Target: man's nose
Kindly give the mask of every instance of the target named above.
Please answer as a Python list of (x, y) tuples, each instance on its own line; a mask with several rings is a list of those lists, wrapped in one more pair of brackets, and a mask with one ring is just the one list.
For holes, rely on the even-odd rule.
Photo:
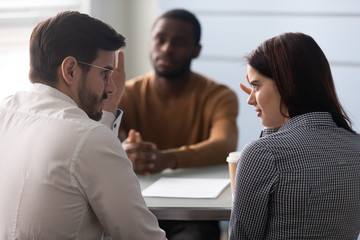
[(163, 45), (162, 43), (161, 50), (163, 52), (170, 52), (172, 49), (172, 45), (170, 41), (165, 42)]

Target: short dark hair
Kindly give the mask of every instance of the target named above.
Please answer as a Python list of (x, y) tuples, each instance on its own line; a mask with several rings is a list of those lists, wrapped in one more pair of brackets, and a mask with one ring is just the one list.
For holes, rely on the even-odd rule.
[[(33, 30), (30, 40), (30, 70), (29, 77), (31, 82), (41, 82), (46, 83), (52, 86), (56, 84), (57, 69), (66, 57), (71, 56), (77, 59), (90, 63), (95, 60), (99, 49), (113, 51), (125, 46), (125, 38), (114, 30), (111, 26), (97, 19), (90, 17), (89, 15), (80, 13), (76, 11), (66, 11), (58, 14), (39, 23)], [(87, 72), (88, 66), (82, 66)]]
[(194, 35), (194, 41), (196, 45), (200, 45), (201, 33), (201, 26), (199, 21), (194, 14), (184, 9), (175, 9), (168, 11), (161, 15), (155, 22), (155, 23), (160, 19), (174, 19), (182, 21), (187, 23), (191, 25), (193, 29)]
[(325, 55), (313, 38), (303, 33), (284, 33), (267, 40), (254, 50), (246, 57), (248, 64), (262, 74), (274, 80), (281, 96), (281, 103), (287, 107), (290, 117), (311, 112), (329, 112), (337, 125), (351, 132), (354, 132), (351, 126), (351, 122), (341, 105), (337, 96), (329, 64)]

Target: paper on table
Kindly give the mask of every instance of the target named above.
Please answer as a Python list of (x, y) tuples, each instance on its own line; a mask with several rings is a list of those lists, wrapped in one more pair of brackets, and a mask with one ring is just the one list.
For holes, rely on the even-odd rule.
[(180, 198), (217, 198), (224, 189), (230, 182), (230, 179), (208, 178), (161, 178), (141, 192), (144, 197), (157, 197)]

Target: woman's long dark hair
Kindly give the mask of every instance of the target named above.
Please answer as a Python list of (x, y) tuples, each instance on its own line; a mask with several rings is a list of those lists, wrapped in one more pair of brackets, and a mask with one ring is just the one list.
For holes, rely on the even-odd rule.
[(302, 33), (283, 33), (283, 34), (267, 40), (254, 50), (246, 57), (248, 64), (262, 74), (274, 80), (281, 96), (282, 104), (286, 106), (290, 117), (311, 112), (329, 112), (337, 125), (351, 132), (355, 133), (351, 126), (351, 122), (341, 105), (338, 99), (335, 88), (329, 64), (323, 52), (313, 38)]

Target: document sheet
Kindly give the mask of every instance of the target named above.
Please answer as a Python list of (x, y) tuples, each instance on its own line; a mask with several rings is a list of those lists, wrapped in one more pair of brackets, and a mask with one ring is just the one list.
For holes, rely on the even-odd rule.
[(144, 197), (156, 197), (179, 198), (217, 198), (220, 194), (227, 186), (230, 182), (230, 179), (210, 178), (161, 178), (141, 192)]

